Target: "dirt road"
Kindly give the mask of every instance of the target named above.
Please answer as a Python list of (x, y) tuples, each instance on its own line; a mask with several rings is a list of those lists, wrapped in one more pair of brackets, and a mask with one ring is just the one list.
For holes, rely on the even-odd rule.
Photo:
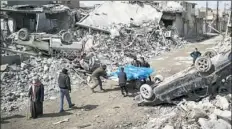
[[(59, 109), (59, 99), (52, 100), (44, 102), (44, 116), (37, 119), (32, 120), (26, 120), (26, 111), (18, 113), (18, 115), (14, 115), (9, 117), (3, 117), (1, 123), (1, 127), (4, 129), (54, 129), (52, 128), (61, 129), (76, 129), (80, 128), (91, 129), (110, 129), (123, 128), (127, 129), (135, 126), (143, 124), (148, 118), (149, 110), (152, 111), (160, 109), (158, 113), (162, 113), (162, 108), (158, 107), (139, 107), (134, 103), (133, 98), (137, 91), (130, 89), (130, 97), (122, 97), (119, 87), (117, 87), (115, 82), (111, 81), (107, 81), (107, 83), (104, 83), (104, 88), (108, 90), (104, 93), (98, 93), (92, 94), (88, 87), (82, 87), (71, 93), (72, 101), (78, 106), (74, 109), (69, 109), (68, 110), (66, 101), (65, 102), (65, 109), (67, 109), (65, 113), (58, 113)], [(189, 44), (182, 48), (178, 50), (172, 51), (154, 59), (152, 62), (152, 67), (156, 69), (158, 73), (165, 76), (169, 76), (184, 69), (191, 65), (192, 61), (189, 57), (189, 53), (193, 51), (196, 46), (202, 53), (206, 48), (214, 46), (217, 42), (221, 40), (221, 37), (218, 36), (213, 38), (199, 43)], [(60, 124), (54, 125), (53, 123), (66, 119), (66, 118), (70, 118), (68, 122), (64, 122)]]

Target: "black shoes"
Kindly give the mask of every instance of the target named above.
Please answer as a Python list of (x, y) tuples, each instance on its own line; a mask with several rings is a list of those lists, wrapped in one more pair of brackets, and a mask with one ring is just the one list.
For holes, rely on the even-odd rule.
[(72, 104), (68, 107), (71, 108), (75, 106), (75, 104)]

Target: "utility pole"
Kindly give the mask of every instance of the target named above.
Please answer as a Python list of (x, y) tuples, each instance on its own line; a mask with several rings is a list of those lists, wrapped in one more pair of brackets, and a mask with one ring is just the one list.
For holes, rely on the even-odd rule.
[(208, 10), (208, 1), (206, 0), (206, 7), (205, 20), (205, 31), (207, 35), (208, 26), (207, 23)]
[(219, 1), (217, 0), (217, 8), (216, 21), (216, 29), (219, 30), (219, 16), (218, 12), (219, 10), (218, 9), (219, 5)]

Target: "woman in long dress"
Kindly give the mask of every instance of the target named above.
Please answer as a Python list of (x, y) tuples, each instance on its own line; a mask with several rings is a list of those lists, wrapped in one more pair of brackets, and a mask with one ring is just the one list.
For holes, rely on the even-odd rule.
[(30, 97), (30, 105), (31, 117), (33, 118), (37, 118), (38, 116), (43, 114), (43, 109), (44, 93), (44, 87), (43, 85), (38, 78), (34, 78), (36, 79), (33, 79), (33, 82), (31, 87), (30, 87), (28, 96)]

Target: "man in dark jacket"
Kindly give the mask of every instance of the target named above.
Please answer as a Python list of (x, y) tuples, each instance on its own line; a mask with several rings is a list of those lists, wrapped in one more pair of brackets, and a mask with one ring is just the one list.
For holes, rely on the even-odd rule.
[(72, 104), (71, 99), (69, 92), (71, 92), (71, 90), (70, 77), (68, 75), (68, 70), (64, 68), (63, 70), (62, 68), (62, 72), (59, 75), (58, 79), (58, 83), (60, 90), (60, 100), (61, 98), (60, 107), (60, 112), (61, 112), (65, 111), (63, 110), (64, 96), (65, 96), (69, 105), (69, 108), (71, 108), (76, 104)]
[(94, 71), (91, 76), (91, 79), (93, 82), (92, 86), (91, 84), (90, 86), (93, 93), (95, 93), (94, 89), (99, 85), (100, 86), (100, 90), (103, 91), (105, 90), (102, 88), (102, 82), (100, 78), (101, 76), (107, 79), (108, 77), (107, 76), (106, 69), (106, 65), (102, 65), (104, 66), (101, 66), (95, 70)]
[[(140, 57), (141, 61), (141, 67), (143, 67), (150, 68), (150, 64), (146, 61), (145, 61), (144, 57)], [(151, 83), (151, 77), (149, 75), (149, 79)], [(144, 79), (145, 84), (146, 83), (146, 79)]]
[[(124, 73), (124, 68), (122, 67), (120, 72), (118, 73), (119, 83), (119, 87), (120, 85), (122, 95), (125, 97), (128, 95), (128, 90), (126, 86), (127, 81), (127, 77), (125, 71)], [(126, 94), (125, 96), (124, 92), (125, 90)]]
[(141, 62), (137, 60), (137, 57), (132, 58), (134, 59), (131, 64), (132, 65), (138, 67), (142, 66), (141, 65)]
[(190, 55), (193, 59), (193, 64), (192, 67), (194, 65), (197, 58), (201, 56), (201, 53), (197, 50), (199, 49), (195, 48), (195, 52), (194, 50)]

